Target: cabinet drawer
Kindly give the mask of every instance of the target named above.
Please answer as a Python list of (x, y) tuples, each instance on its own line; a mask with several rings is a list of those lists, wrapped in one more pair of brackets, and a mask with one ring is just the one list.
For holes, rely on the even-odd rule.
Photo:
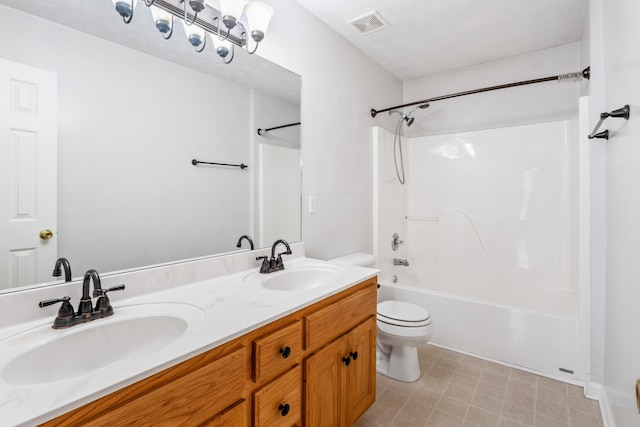
[[(143, 425), (165, 426), (188, 425), (197, 425), (210, 419), (216, 414), (240, 399), (246, 378), (246, 364), (245, 347), (240, 347), (229, 353), (191, 371), (160, 387), (146, 391), (141, 396), (90, 421), (84, 420), (82, 426)], [(198, 359), (197, 356), (184, 364)]]
[(247, 405), (245, 400), (241, 400), (218, 414), (212, 419), (200, 425), (203, 427), (247, 427)]
[(305, 348), (309, 350), (325, 344), (356, 326), (368, 317), (375, 316), (376, 312), (377, 296), (377, 289), (374, 282), (372, 285), (354, 294), (336, 302), (309, 315), (305, 316)]
[(302, 351), (302, 325), (301, 321), (297, 321), (258, 339), (253, 342), (254, 368), (253, 375), (256, 382), (270, 377), (275, 374), (283, 371), (299, 362)]
[(255, 427), (290, 427), (300, 424), (301, 416), (301, 370), (299, 364), (296, 367), (254, 393), (254, 415)]

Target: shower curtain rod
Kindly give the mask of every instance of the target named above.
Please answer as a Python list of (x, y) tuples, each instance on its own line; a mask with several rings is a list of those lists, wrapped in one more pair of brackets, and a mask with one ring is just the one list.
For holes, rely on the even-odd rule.
[(502, 89), (552, 81), (562, 82), (564, 80), (570, 80), (577, 81), (583, 78), (588, 79), (590, 78), (590, 67), (586, 67), (582, 72), (576, 72), (541, 78), (516, 82), (465, 91), (431, 98), (391, 107), (380, 110), (376, 110), (372, 108), (370, 112), (372, 117), (376, 117), (377, 114), (380, 113), (403, 108), (415, 105), (427, 103), (463, 96), (485, 92)]

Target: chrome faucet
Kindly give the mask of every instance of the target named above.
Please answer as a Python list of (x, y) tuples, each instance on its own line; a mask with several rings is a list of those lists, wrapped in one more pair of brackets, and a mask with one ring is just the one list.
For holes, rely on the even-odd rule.
[[(282, 258), (282, 255), (288, 255), (292, 254), (289, 244), (284, 239), (280, 239), (275, 241), (272, 247), (271, 253), (271, 257), (264, 256), (256, 257), (256, 260), (263, 260), (263, 262), (260, 269), (260, 273), (265, 274), (286, 269), (285, 268)], [(286, 248), (286, 252), (278, 253), (276, 258), (275, 252), (276, 248), (280, 244), (284, 244)]]
[(404, 259), (393, 258), (393, 265), (398, 266), (409, 266), (409, 264), (408, 260)]
[(62, 269), (64, 269), (65, 282), (70, 282), (72, 279), (71, 269), (69, 261), (66, 258), (62, 257), (58, 258), (54, 266), (54, 269), (51, 275), (55, 277), (60, 277), (62, 274)]
[[(58, 329), (67, 328), (82, 323), (109, 316), (113, 314), (113, 309), (107, 296), (107, 292), (122, 290), (126, 289), (124, 284), (107, 289), (102, 289), (99, 275), (96, 270), (90, 269), (85, 274), (83, 280), (83, 290), (77, 312), (74, 312), (70, 302), (70, 298), (66, 296), (59, 299), (54, 299), (42, 301), (38, 304), (42, 308), (59, 302), (63, 302), (54, 321), (53, 328)], [(91, 280), (94, 286), (93, 296), (98, 298), (94, 309), (89, 291)]]
[(251, 238), (247, 235), (243, 235), (238, 239), (236, 247), (239, 248), (241, 248), (243, 238), (244, 240), (245, 238), (248, 242), (250, 246), (250, 250), (254, 250), (254, 244)]

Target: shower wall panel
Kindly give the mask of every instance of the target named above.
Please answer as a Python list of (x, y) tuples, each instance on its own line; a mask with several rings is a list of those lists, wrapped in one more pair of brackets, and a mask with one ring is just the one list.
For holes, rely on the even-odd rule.
[(406, 248), (414, 283), (429, 289), (562, 316), (575, 317), (577, 312), (577, 285), (573, 278), (576, 203), (573, 195), (576, 191), (576, 121), (560, 121), (532, 125), (414, 138), (408, 141), (405, 158), (408, 171), (407, 179)]

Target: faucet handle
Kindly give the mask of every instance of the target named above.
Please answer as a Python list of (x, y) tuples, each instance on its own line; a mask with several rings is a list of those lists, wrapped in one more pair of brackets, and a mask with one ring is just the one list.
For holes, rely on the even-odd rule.
[(66, 296), (59, 299), (44, 300), (39, 302), (39, 306), (42, 308), (61, 302), (62, 304), (54, 321), (52, 327), (55, 329), (59, 329), (66, 328), (72, 325), (74, 320), (75, 314), (74, 310), (70, 302), (70, 298)]
[(263, 274), (270, 273), (271, 271), (270, 265), (269, 258), (268, 256), (259, 256), (261, 257), (256, 257), (256, 261), (263, 260), (261, 267), (259, 272)]
[(95, 305), (95, 310), (102, 312), (105, 317), (113, 314), (113, 309), (110, 303), (110, 301), (107, 295), (108, 292), (115, 291), (124, 290), (126, 285), (122, 284), (106, 289), (98, 289), (94, 290), (93, 295), (99, 297)]
[(70, 297), (64, 295), (64, 297), (57, 299), (44, 300), (39, 302), (39, 307), (43, 308), (57, 303), (62, 301), (62, 304), (58, 312), (58, 318), (65, 317), (74, 316), (74, 310), (70, 302)]
[(94, 289), (93, 293), (93, 297), (99, 297), (106, 296), (107, 292), (124, 290), (126, 285), (122, 284), (106, 289), (101, 289), (103, 288), (98, 289)]

